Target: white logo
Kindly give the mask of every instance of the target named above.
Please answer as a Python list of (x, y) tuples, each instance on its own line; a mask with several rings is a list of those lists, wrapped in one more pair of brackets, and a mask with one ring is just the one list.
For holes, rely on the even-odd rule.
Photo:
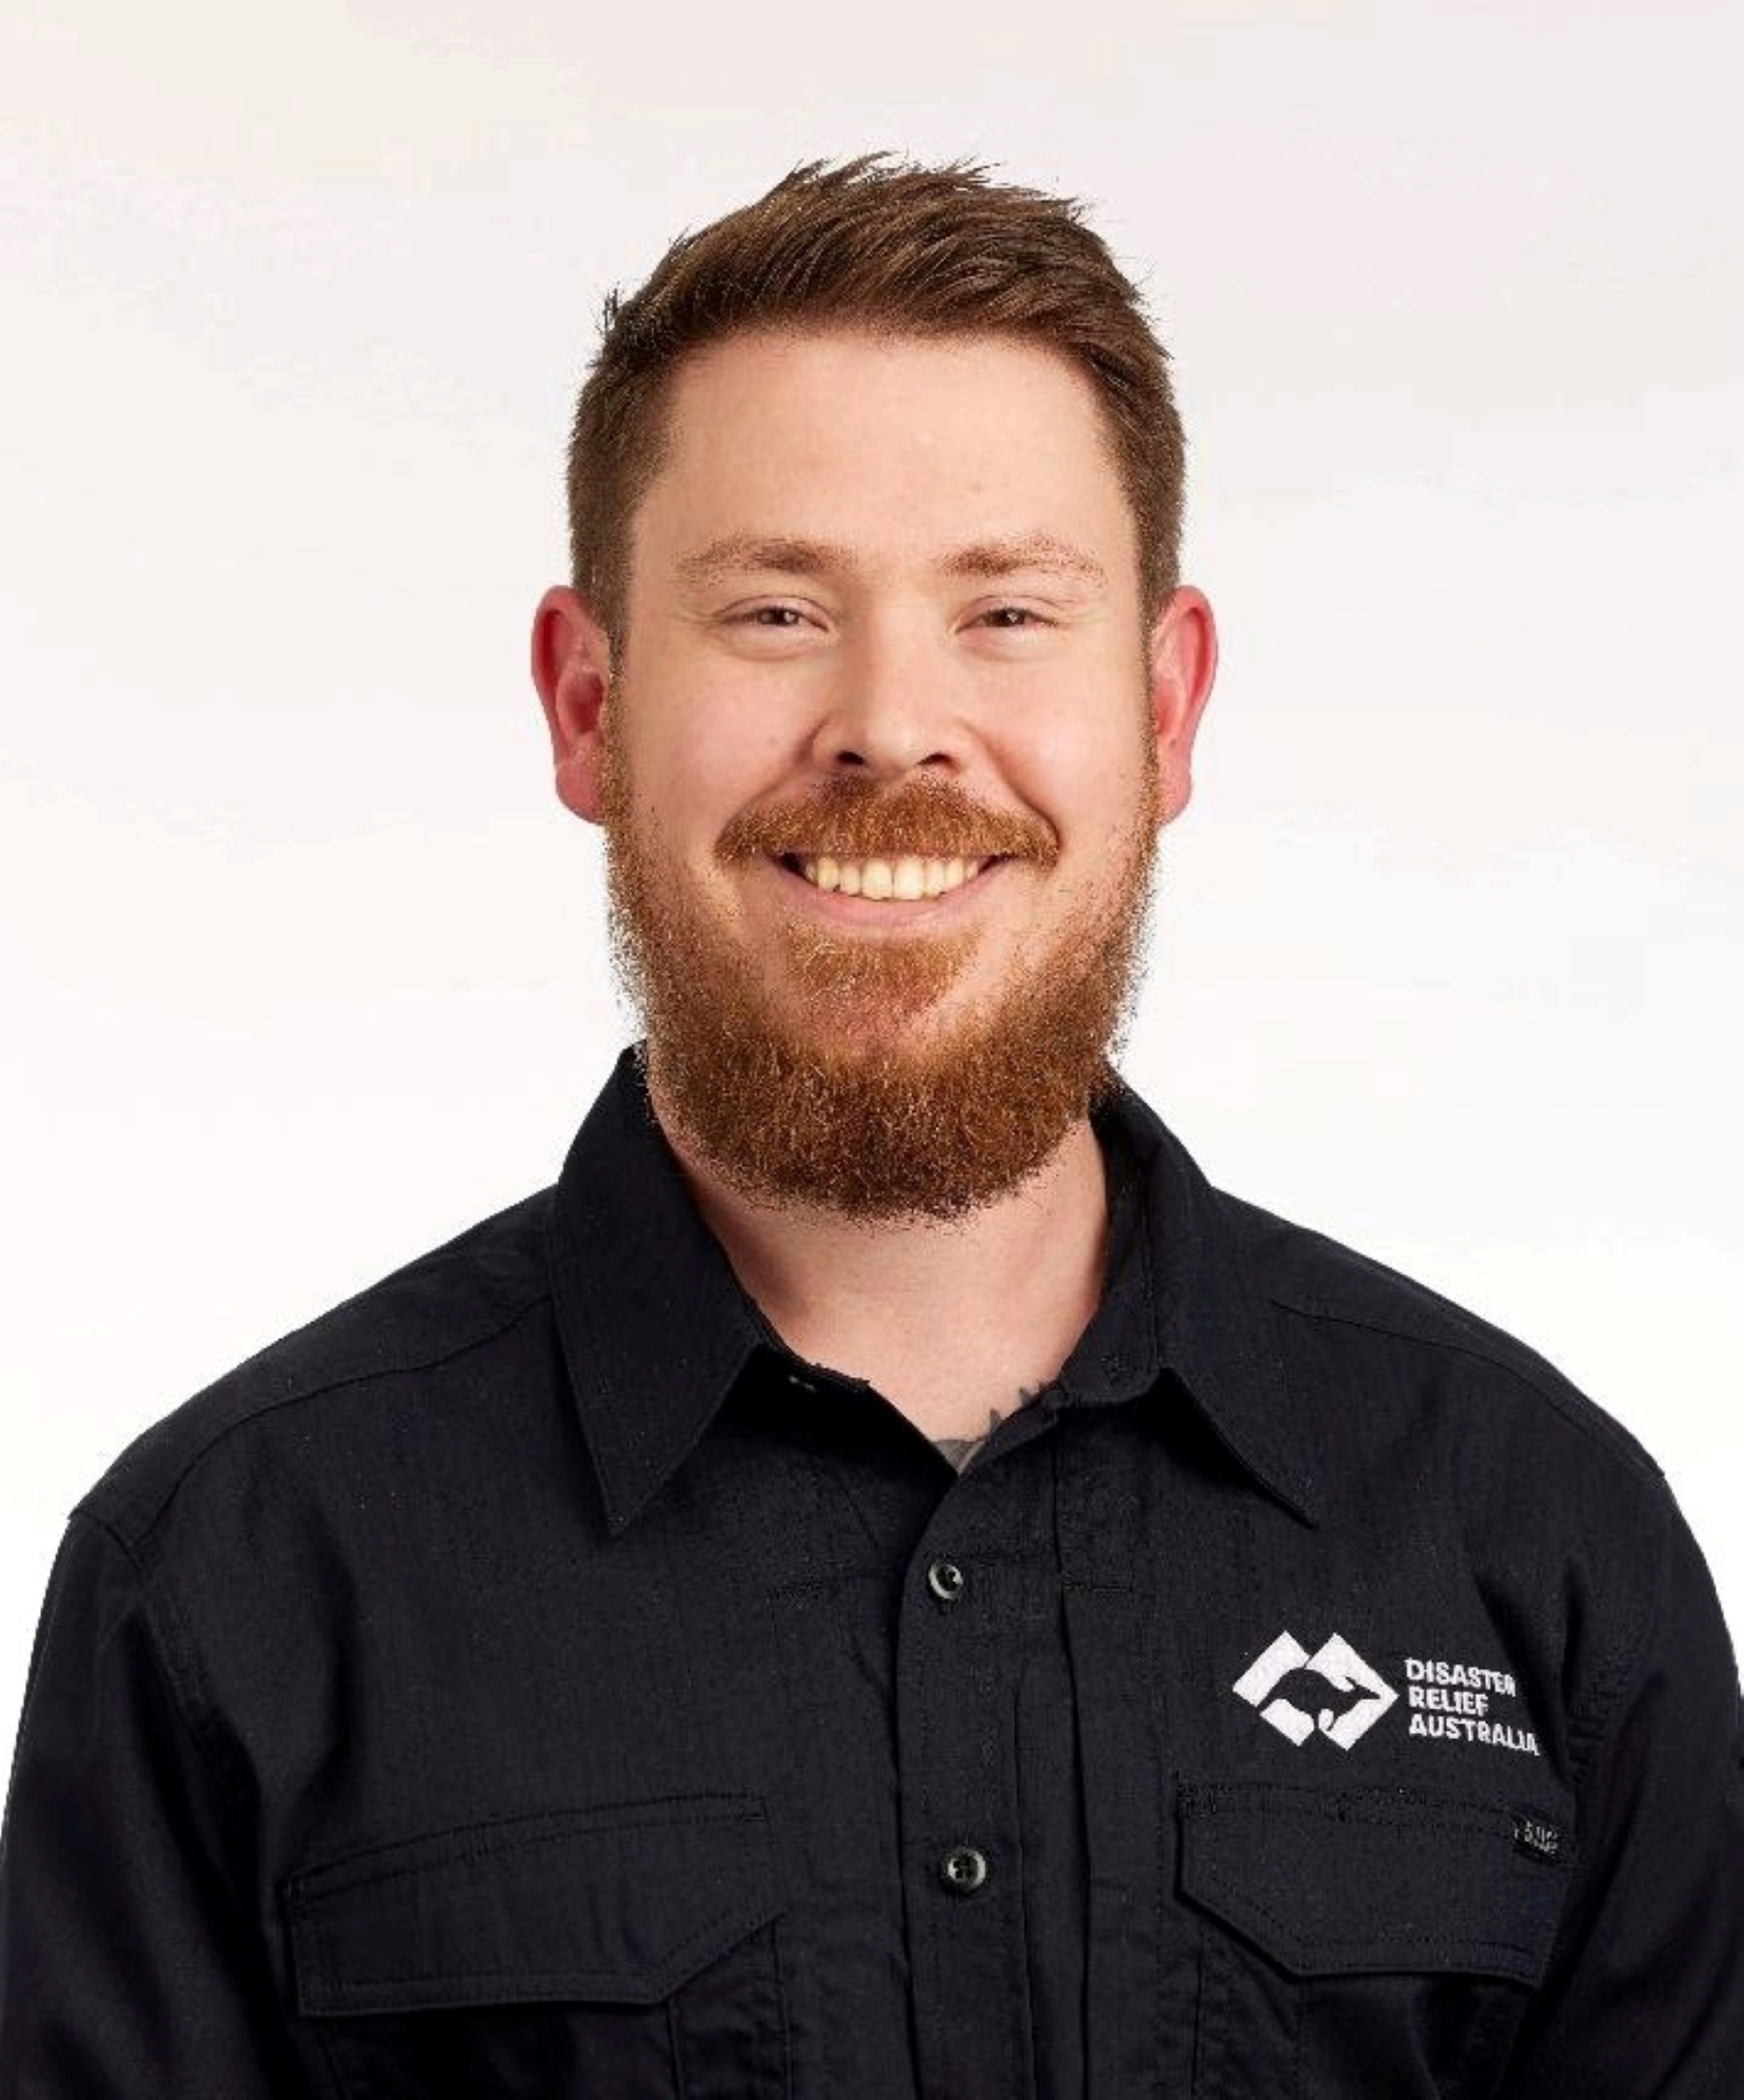
[(1391, 1708), (1400, 1695), (1336, 1633), (1312, 1656), (1286, 1631), (1271, 1644), (1235, 1683), (1233, 1691), (1259, 1710), (1262, 1717), (1298, 1747), (1317, 1731), (1346, 1751)]

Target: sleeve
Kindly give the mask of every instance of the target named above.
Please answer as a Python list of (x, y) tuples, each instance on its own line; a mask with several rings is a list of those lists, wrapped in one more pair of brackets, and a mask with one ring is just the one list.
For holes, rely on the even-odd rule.
[(1509, 2100), (1721, 2100), (1736, 2092), (1744, 2057), (1744, 1717), (1734, 1659), (1709, 1573), (1683, 1519), (1665, 1491), (1665, 1533), (1656, 1601), (1636, 1652), (1616, 1676), (1581, 1788), (1574, 1880), (1547, 1984), (1525, 2022), (1505, 2091)]
[(291, 2066), (258, 1936), (221, 1868), (218, 1817), (199, 1752), (167, 1681), (131, 1559), (99, 1524), (75, 1517), (55, 1564), (32, 1656), (0, 1849), (0, 2100), (285, 2100), (306, 2091)]

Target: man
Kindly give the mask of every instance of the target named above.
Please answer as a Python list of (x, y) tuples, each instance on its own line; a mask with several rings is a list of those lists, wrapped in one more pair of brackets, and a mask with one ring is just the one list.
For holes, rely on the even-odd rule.
[(1744, 1809), (1736, 1674), (1707, 1572), (1656, 1469), (1628, 1437), (1521, 1346), (1375, 1264), (1215, 1192), (1108, 1063), (1134, 997), (1159, 828), (1181, 810), (1216, 654), (1209, 606), (1176, 576), (1182, 451), (1164, 361), (1130, 287), (1072, 206), (965, 173), (870, 162), (808, 170), (676, 248), (609, 319), (572, 446), (573, 582), (542, 602), (532, 650), (564, 803), (605, 828), (615, 955), (646, 1026), (585, 1122), (559, 1183), (267, 1351), (146, 1435), (79, 1506), (52, 1581), (24, 1716), (5, 1842), (0, 2093), (39, 2096), (428, 2095), (1094, 2097), (1116, 2093), (1719, 2097), (1744, 2065)]

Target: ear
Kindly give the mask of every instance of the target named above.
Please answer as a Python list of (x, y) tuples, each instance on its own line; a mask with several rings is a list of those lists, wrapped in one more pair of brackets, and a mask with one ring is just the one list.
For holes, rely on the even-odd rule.
[(1174, 592), (1155, 624), (1150, 642), (1150, 698), (1161, 779), (1159, 822), (1167, 823), (1181, 814), (1189, 800), (1192, 783), (1191, 763), (1196, 735), (1214, 684), (1217, 658), (1217, 640), (1212, 609), (1202, 591), (1183, 584)]
[(531, 641), (531, 672), (542, 704), (552, 745), (556, 790), (567, 808), (588, 821), (600, 823), (601, 715), (610, 682), (610, 644), (605, 631), (585, 601), (569, 587), (555, 586), (545, 593), (535, 612)]

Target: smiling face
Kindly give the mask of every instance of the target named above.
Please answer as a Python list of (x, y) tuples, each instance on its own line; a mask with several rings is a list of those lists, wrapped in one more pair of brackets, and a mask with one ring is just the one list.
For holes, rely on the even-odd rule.
[(606, 827), (614, 954), (647, 1027), (650, 1089), (673, 1138), (753, 1199), (820, 1204), (855, 1217), (958, 1216), (1022, 1184), (1089, 1108), (1134, 992), (1159, 825), (1184, 801), (1193, 732), (1209, 684), (1214, 646), (1203, 599), (1182, 590), (1149, 632), (1141, 616), (1135, 535), (1090, 385), (1062, 358), (1005, 338), (892, 339), (839, 332), (737, 336), (691, 358), (674, 382), (664, 460), (636, 515), (623, 638), (614, 664), (604, 635), (569, 592), (548, 594), (535, 644), (566, 801)]

